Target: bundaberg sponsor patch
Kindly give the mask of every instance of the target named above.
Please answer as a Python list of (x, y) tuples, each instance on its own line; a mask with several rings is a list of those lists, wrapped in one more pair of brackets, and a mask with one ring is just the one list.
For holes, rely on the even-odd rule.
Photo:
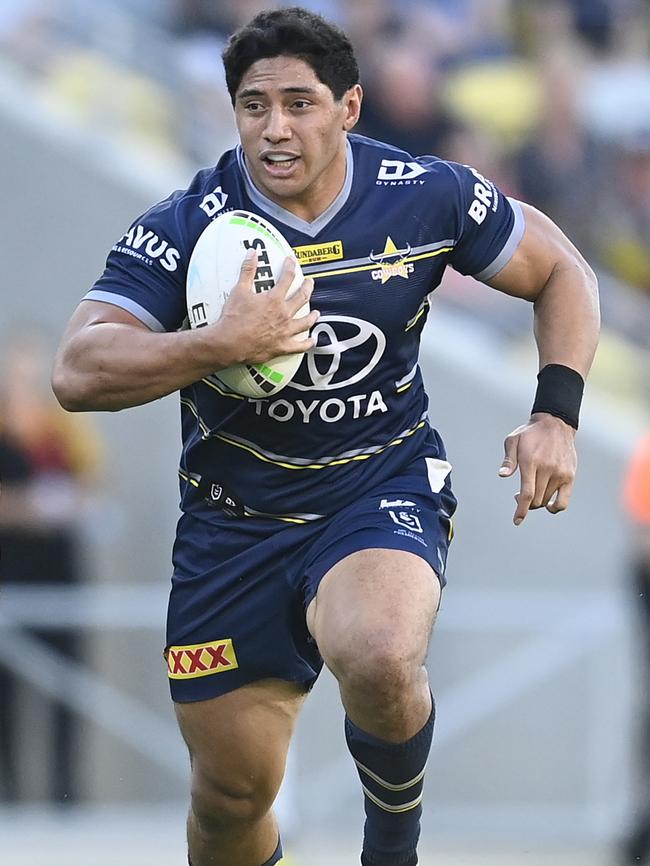
[(301, 266), (331, 261), (339, 260), (343, 258), (343, 242), (339, 239), (331, 242), (294, 247), (294, 252)]

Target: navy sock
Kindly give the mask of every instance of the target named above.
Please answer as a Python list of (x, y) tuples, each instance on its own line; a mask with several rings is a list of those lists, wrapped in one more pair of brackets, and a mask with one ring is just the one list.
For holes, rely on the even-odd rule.
[[(282, 845), (280, 839), (278, 839), (278, 844), (273, 856), (260, 866), (274, 866), (281, 859), (283, 855)], [(188, 854), (188, 862), (189, 866), (193, 866), (192, 865), (191, 861)]]
[(346, 715), (345, 730), (348, 747), (356, 763), (364, 792), (365, 823), (363, 848), (361, 859), (362, 866), (414, 866), (418, 863), (416, 848), (420, 832), (421, 804), (425, 767), (432, 740), (435, 715), (435, 704), (424, 727), (414, 737), (403, 743), (391, 743), (375, 737), (361, 730)]

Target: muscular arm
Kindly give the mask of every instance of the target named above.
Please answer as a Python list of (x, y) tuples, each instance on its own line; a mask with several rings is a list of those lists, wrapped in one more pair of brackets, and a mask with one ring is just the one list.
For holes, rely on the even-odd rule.
[[(527, 222), (524, 236), (511, 261), (488, 284), (502, 292), (531, 301), (534, 306), (534, 331), (538, 349), (540, 369), (548, 364), (562, 364), (575, 370), (586, 378), (595, 353), (599, 330), (598, 290), (595, 275), (580, 253), (553, 222), (531, 206), (521, 204)], [(509, 478), (519, 467), (522, 485), (516, 497), (517, 505), (513, 518), (516, 525), (520, 524), (530, 509), (545, 507), (553, 514), (566, 509), (572, 492), (577, 464), (574, 441), (576, 431), (562, 420), (546, 413), (537, 413), (525, 424), (513, 431), (505, 440), (505, 456), (499, 475)]]
[(286, 293), (294, 272), (287, 267), (273, 290), (257, 296), (250, 290), (257, 260), (253, 258), (242, 266), (240, 279), (230, 296), (218, 322), (200, 329), (166, 333), (153, 332), (128, 312), (113, 305), (95, 301), (82, 301), (71, 319), (56, 356), (52, 379), (52, 387), (61, 405), (70, 411), (117, 410), (150, 402), (194, 382), (215, 371), (241, 362), (258, 363), (279, 355), (305, 351), (313, 345), (311, 338), (301, 339), (299, 335), (314, 325), (318, 312), (312, 311), (308, 316), (294, 319), (294, 315), (309, 298), (314, 284), (309, 280), (287, 301)]
[(213, 326), (196, 332), (158, 333), (150, 330), (136, 318), (121, 308), (97, 301), (82, 301), (74, 313), (66, 331), (55, 360), (52, 382), (53, 390), (62, 406), (69, 411), (116, 410), (146, 403), (166, 395), (234, 361), (233, 349), (219, 337), (218, 329)]
[(526, 231), (519, 246), (511, 260), (495, 277), (488, 281), (488, 285), (510, 295), (532, 301), (534, 306), (534, 330), (538, 348), (540, 368), (550, 363), (563, 364), (579, 372), (585, 378), (589, 370), (596, 350), (599, 328), (598, 288), (595, 275), (578, 250), (549, 218), (531, 206), (521, 203), (526, 221)]

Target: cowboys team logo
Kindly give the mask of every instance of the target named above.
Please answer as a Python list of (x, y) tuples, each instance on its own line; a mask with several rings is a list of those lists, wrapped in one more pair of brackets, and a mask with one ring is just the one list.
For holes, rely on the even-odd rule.
[(181, 646), (170, 646), (167, 653), (168, 674), (171, 679), (185, 679), (202, 677), (238, 668), (239, 664), (236, 657), (232, 639), (226, 638), (201, 644)]
[(386, 283), (390, 278), (397, 276), (407, 279), (414, 269), (413, 263), (406, 260), (411, 252), (411, 246), (407, 243), (405, 248), (398, 249), (390, 236), (387, 236), (383, 251), (379, 253), (371, 252), (369, 256), (370, 260), (381, 266), (371, 272), (372, 279), (381, 281), (382, 285)]

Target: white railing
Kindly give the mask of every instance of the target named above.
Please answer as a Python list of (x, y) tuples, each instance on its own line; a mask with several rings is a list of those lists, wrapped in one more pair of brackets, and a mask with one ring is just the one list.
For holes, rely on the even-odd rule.
[[(511, 649), (493, 662), (477, 666), (472, 673), (437, 694), (439, 712), (435, 743), (438, 749), (480, 727), (491, 715), (591, 656), (598, 656), (625, 638), (626, 618), (620, 595), (611, 591), (570, 591), (563, 593), (560, 607), (556, 591), (466, 590), (455, 588), (441, 615), (437, 630), (443, 640), (447, 634), (495, 634), (525, 636), (523, 643), (512, 642)], [(4, 636), (0, 663), (38, 689), (108, 731), (122, 743), (181, 780), (188, 780), (187, 760), (176, 725), (104, 679), (100, 674), (51, 650), (29, 634), (29, 629), (145, 630), (159, 630), (159, 610), (165, 594), (164, 587), (142, 586), (123, 587), (41, 588), (5, 587), (0, 597), (0, 630)], [(358, 799), (358, 785), (346, 753), (303, 780), (302, 810), (306, 821), (326, 821), (346, 803)], [(574, 821), (598, 835), (604, 830), (603, 817), (613, 813), (607, 778), (592, 772), (584, 804), (569, 810)], [(608, 737), (598, 730), (605, 723), (598, 711), (603, 698), (600, 680), (594, 680), (590, 698), (592, 727), (589, 735), (596, 745)], [(591, 756), (595, 766), (602, 757), (595, 747)], [(323, 797), (323, 792), (336, 790), (336, 797)]]

